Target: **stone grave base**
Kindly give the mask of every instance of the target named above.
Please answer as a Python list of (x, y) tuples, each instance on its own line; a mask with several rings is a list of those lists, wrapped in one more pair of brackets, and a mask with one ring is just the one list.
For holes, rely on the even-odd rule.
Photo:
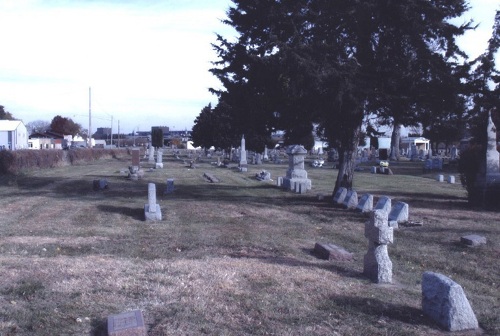
[(284, 177), (283, 180), (282, 186), (286, 189), (290, 190), (295, 191), (295, 189), (296, 183), (303, 184), (305, 184), (307, 190), (311, 190), (312, 186), (312, 183), (310, 179), (304, 178), (292, 178)]
[(150, 209), (149, 204), (145, 204), (144, 209), (145, 216), (145, 220), (148, 221), (162, 220), (162, 216), (161, 209), (159, 204), (156, 204), (156, 211), (154, 212), (150, 212)]

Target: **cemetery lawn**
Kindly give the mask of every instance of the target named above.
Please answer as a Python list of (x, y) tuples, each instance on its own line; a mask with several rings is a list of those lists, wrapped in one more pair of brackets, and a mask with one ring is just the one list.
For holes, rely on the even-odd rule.
[[(355, 188), (360, 196), (366, 192), (373, 193), (376, 201), (382, 194), (409, 203), (411, 222), (422, 222), (424, 226), (403, 226), (394, 232), (394, 242), (388, 248), (393, 265), (393, 285), (375, 285), (363, 276), (363, 258), (368, 246), (364, 233), (365, 215), (332, 206), (331, 196), (337, 169), (306, 167), (313, 186), (313, 191), (302, 195), (282, 190), (275, 186), (275, 178), (286, 174), (287, 165), (266, 164), (259, 166), (250, 165), (246, 173), (210, 165), (210, 159), (203, 159), (192, 168), (168, 152), (164, 156), (164, 169), (149, 171), (146, 162), (144, 178), (138, 181), (127, 180), (124, 173), (131, 161), (129, 156), (98, 161), (83, 165), (24, 173), (14, 177), (0, 176), (0, 335), (106, 335), (106, 316), (136, 309), (142, 309), (149, 335), (449, 335), (421, 312), (421, 276), (424, 271), (438, 272), (450, 277), (462, 286), (477, 316), (481, 329), (459, 335), (500, 335), (500, 213), (468, 208), (464, 189), (459, 184), (437, 183), (434, 173), (422, 173), (422, 163), (403, 162), (391, 165), (394, 176), (369, 174), (369, 168), (355, 173)], [(330, 261), (318, 259), (311, 252), (316, 242), (333, 243), (355, 254), (353, 261)], [(157, 197), (163, 216), (162, 222), (145, 222), (144, 217), (148, 181), (156, 183)], [(487, 244), (477, 248), (468, 248), (460, 244), (460, 236), (477, 233), (487, 238)], [(92, 189), (93, 179), (108, 180), (109, 189), (98, 191)], [(269, 171), (274, 181), (258, 181), (253, 177), (263, 169)], [(167, 177), (175, 179), (175, 193), (164, 195)], [(209, 183), (202, 175), (208, 171), (219, 179), (220, 183)], [(444, 174), (457, 174), (452, 166)], [(325, 200), (318, 200), (318, 193), (325, 194)]]

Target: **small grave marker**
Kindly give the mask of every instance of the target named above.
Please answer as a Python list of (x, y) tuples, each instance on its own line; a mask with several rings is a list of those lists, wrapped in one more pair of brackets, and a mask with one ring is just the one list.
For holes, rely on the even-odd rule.
[(345, 198), (344, 199), (343, 206), (348, 209), (353, 209), (357, 207), (358, 203), (358, 199), (357, 192), (353, 190), (349, 190), (347, 193)]
[(402, 224), (408, 222), (409, 212), (409, 206), (407, 203), (401, 202), (396, 202), (392, 208), (388, 216), (389, 226), (396, 228), (398, 227), (398, 224)]
[(96, 191), (107, 189), (109, 188), (108, 184), (106, 179), (100, 179), (96, 180), (93, 180), (93, 190)]
[(345, 198), (347, 194), (347, 189), (343, 187), (339, 188), (333, 198), (333, 202), (337, 204), (343, 204)]
[(108, 318), (108, 336), (146, 336), (146, 330), (142, 313), (140, 310), (136, 310), (115, 315), (110, 315)]
[(391, 198), (390, 198), (386, 196), (381, 196), (378, 200), (374, 208), (374, 210), (383, 210), (389, 213), (391, 209)]
[(473, 235), (462, 236), (460, 239), (461, 243), (462, 243), (468, 246), (474, 247), (486, 244), (487, 241), (485, 237), (473, 234)]
[(162, 219), (162, 215), (161, 210), (159, 204), (156, 203), (156, 187), (154, 183), (148, 183), (148, 203), (144, 205), (145, 220), (147, 221), (151, 221), (160, 220)]
[(167, 179), (167, 183), (165, 191), (165, 194), (169, 194), (174, 192), (174, 179)]
[(373, 210), (373, 195), (369, 194), (364, 194), (360, 199), (356, 208), (356, 210), (361, 212), (365, 213), (369, 212)]
[(321, 259), (330, 260), (334, 259), (337, 260), (353, 260), (353, 254), (338, 246), (333, 244), (316, 243), (313, 252), (315, 254)]

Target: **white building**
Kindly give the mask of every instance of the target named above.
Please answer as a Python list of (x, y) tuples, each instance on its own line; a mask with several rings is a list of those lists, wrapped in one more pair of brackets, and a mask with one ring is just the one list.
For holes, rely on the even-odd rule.
[(11, 150), (24, 149), (28, 149), (28, 134), (27, 129), (23, 122), (19, 120), (0, 120), (0, 149), (7, 149)]

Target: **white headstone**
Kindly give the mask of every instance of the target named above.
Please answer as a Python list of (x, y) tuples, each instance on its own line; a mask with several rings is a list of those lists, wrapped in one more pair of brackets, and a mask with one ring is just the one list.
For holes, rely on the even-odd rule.
[(337, 204), (343, 204), (345, 198), (347, 194), (347, 189), (342, 187), (338, 189), (333, 198), (333, 202)]
[(161, 220), (162, 218), (161, 210), (159, 204), (156, 203), (156, 187), (154, 183), (148, 183), (148, 203), (144, 205), (145, 220), (150, 221)]
[(360, 199), (356, 208), (356, 210), (364, 213), (367, 212), (371, 212), (373, 209), (373, 195), (369, 194), (364, 194)]
[(347, 208), (348, 209), (353, 209), (357, 207), (358, 203), (358, 199), (357, 192), (353, 190), (349, 190), (347, 193), (345, 198), (344, 199), (343, 206)]
[(390, 212), (391, 208), (391, 200), (389, 197), (385, 196), (381, 196), (378, 200), (374, 208), (374, 210), (383, 210), (388, 213)]

